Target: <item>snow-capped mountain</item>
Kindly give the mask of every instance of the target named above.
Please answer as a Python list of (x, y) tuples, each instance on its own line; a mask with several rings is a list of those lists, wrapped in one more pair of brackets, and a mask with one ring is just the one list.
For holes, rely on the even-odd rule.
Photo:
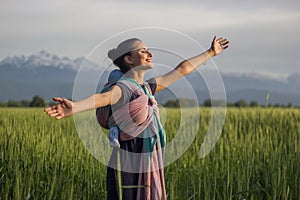
[(3, 66), (9, 66), (17, 68), (23, 68), (44, 67), (54, 67), (60, 69), (67, 69), (77, 71), (83, 62), (85, 62), (85, 68), (90, 69), (96, 68), (99, 66), (95, 63), (85, 59), (85, 57), (80, 57), (73, 60), (67, 57), (62, 57), (62, 58), (56, 55), (52, 54), (49, 53), (44, 50), (41, 50), (41, 51), (35, 54), (28, 56), (27, 57), (23, 55), (19, 56), (9, 57), (6, 58), (0, 62), (0, 67)]
[[(71, 98), (74, 84), (78, 70), (84, 62), (84, 67), (82, 71), (86, 79), (79, 82), (86, 87), (85, 91), (92, 93), (93, 87), (90, 83), (94, 80), (99, 80), (99, 86), (103, 86), (106, 80), (105, 76), (101, 78), (95, 69), (101, 67), (83, 57), (72, 59), (65, 57), (60, 57), (49, 53), (44, 50), (29, 56), (20, 56), (8, 57), (0, 62), (0, 101), (6, 101), (10, 99), (18, 100), (23, 99), (31, 99), (34, 95), (39, 95), (47, 100), (54, 96), (58, 96)], [(258, 74), (238, 74), (222, 73), (227, 99), (230, 103), (243, 99), (247, 101), (256, 101), (261, 104), (265, 103), (265, 98), (268, 93), (269, 97), (270, 103), (275, 103), (286, 104), (290, 102), (296, 105), (300, 105), (300, 95), (299, 91), (300, 85), (300, 73), (295, 72), (286, 77), (278, 78), (272, 78)], [(210, 97), (206, 87), (206, 83), (196, 74), (192, 73), (187, 78), (197, 95), (200, 103)], [(186, 85), (179, 81), (173, 84), (177, 90), (180, 91), (180, 97), (186, 97), (190, 94), (186, 93)], [(157, 94), (158, 100), (162, 103), (175, 97), (165, 91)], [(210, 77), (210, 70), (205, 70), (206, 77)]]
[(61, 96), (69, 98), (72, 96), (73, 85), (79, 68), (83, 67), (82, 73), (86, 73), (87, 80), (82, 84), (88, 84), (90, 80), (97, 80), (97, 75), (96, 70), (99, 66), (93, 62), (81, 57), (75, 59), (71, 59), (67, 57), (60, 57), (43, 50), (35, 54), (28, 56), (23, 56), (25, 55), (10, 57), (6, 58), (0, 62), (0, 101), (6, 101), (10, 99), (30, 99), (35, 95), (39, 95), (48, 100), (55, 96)]

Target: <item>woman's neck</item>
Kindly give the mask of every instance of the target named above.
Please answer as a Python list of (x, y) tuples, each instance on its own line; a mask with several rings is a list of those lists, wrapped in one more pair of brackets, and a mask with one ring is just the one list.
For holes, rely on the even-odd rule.
[(140, 84), (143, 84), (144, 82), (144, 76), (145, 72), (140, 70), (133, 70), (133, 69), (129, 71), (125, 74), (125, 77), (134, 79), (136, 81)]

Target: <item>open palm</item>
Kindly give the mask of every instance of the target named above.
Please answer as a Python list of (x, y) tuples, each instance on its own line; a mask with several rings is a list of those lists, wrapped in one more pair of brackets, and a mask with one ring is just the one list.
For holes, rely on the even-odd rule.
[(68, 99), (55, 97), (53, 100), (60, 103), (53, 106), (45, 108), (44, 110), (49, 116), (54, 117), (57, 119), (61, 119), (65, 117), (69, 116), (73, 114), (73, 102), (69, 100)]
[(217, 39), (215, 35), (214, 37), (211, 45), (211, 50), (213, 51), (215, 55), (217, 55), (223, 51), (224, 49), (228, 48), (229, 44), (228, 46), (229, 41), (227, 39), (223, 38), (222, 37)]

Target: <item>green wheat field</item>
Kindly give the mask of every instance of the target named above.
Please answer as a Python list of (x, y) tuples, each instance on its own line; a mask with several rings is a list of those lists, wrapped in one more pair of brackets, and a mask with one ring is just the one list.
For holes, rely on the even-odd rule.
[[(203, 159), (199, 158), (199, 152), (203, 136), (207, 129), (211, 117), (209, 108), (200, 108), (201, 115), (198, 132), (194, 141), (187, 151), (176, 161), (165, 168), (165, 176), (168, 199), (190, 200), (195, 199), (265, 199), (300, 199), (300, 147), (299, 143), (300, 129), (300, 109), (284, 108), (228, 108), (224, 127), (221, 135), (213, 150)], [(106, 166), (91, 155), (79, 138), (72, 117), (57, 121), (43, 113), (43, 109), (15, 108), (0, 108), (0, 199), (106, 199), (106, 187), (105, 183), (106, 171)], [(166, 109), (167, 117), (165, 125), (168, 141), (173, 137), (179, 122), (180, 109)]]

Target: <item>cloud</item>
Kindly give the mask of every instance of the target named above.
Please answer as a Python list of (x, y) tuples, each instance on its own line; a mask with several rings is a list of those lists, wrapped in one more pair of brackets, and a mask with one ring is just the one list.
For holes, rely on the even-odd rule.
[[(93, 0), (83, 1), (79, 0), (55, 1), (46, 0), (42, 1), (32, 0), (23, 1), (5, 0), (0, 2), (0, 21), (1, 25), (0, 42), (0, 59), (17, 54), (29, 54), (44, 49), (62, 56), (68, 56), (75, 57), (85, 55), (96, 45), (113, 34), (133, 28), (147, 26), (164, 27), (178, 30), (191, 36), (205, 47), (209, 46), (210, 40), (214, 34), (227, 36), (231, 41), (230, 48), (226, 54), (214, 59), (222, 70), (243, 71), (262, 71), (276, 73), (289, 73), (295, 71), (299, 71), (297, 61), (300, 55), (297, 49), (300, 42), (296, 39), (300, 33), (300, 29), (296, 25), (300, 21), (299, 1), (255, 1), (247, 2), (235, 0), (231, 1), (181, 1), (177, 0), (169, 1), (128, 1), (99, 1)], [(185, 47), (179, 40), (178, 47)], [(159, 34), (152, 37), (159, 38)]]

